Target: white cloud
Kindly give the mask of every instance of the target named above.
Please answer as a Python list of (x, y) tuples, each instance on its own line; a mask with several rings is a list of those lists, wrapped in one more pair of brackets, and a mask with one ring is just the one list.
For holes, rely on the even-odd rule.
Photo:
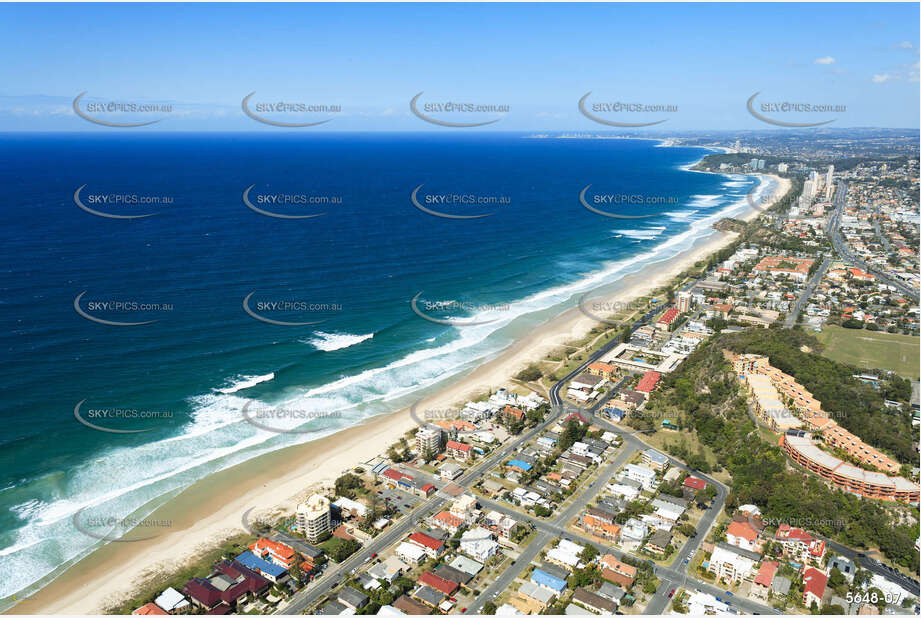
[(814, 64), (826, 65), (830, 65), (835, 63), (835, 59), (829, 55), (825, 57), (817, 58), (814, 62)]
[(913, 45), (911, 42), (907, 41), (903, 41), (898, 44), (898, 48), (899, 47), (903, 49), (913, 49)]
[(883, 74), (875, 74), (872, 79), (872, 83), (883, 83), (888, 81), (894, 78), (894, 76), (890, 74), (887, 73)]

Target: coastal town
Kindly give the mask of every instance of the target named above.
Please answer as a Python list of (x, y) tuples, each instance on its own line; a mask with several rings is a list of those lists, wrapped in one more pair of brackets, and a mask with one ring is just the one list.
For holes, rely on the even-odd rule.
[[(919, 610), (919, 476), (918, 447), (919, 221), (917, 152), (850, 159), (734, 141), (696, 167), (714, 173), (763, 175), (786, 181), (787, 192), (759, 205), (756, 218), (723, 220), (716, 227), (733, 235), (733, 242), (646, 296), (611, 312), (583, 297), (579, 309), (599, 324), (589, 333), (481, 395), (449, 409), (410, 408), (414, 429), (303, 499), (292, 514), (270, 521), (244, 521), (245, 537), (186, 579), (142, 593), (121, 608), (137, 615), (258, 613), (338, 615), (539, 614), (916, 614)], [(853, 531), (872, 519), (875, 530)]]

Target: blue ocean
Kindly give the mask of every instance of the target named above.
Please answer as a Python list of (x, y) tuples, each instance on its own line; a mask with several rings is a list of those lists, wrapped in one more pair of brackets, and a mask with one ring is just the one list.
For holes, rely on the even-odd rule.
[[(664, 147), (651, 140), (533, 138), (523, 134), (145, 134), (125, 131), (109, 133), (4, 136), (0, 143), (0, 176), (5, 193), (0, 218), (2, 348), (5, 352), (0, 467), (0, 598), (34, 587), (102, 542), (74, 529), (74, 516), (84, 512), (117, 516), (149, 512), (195, 480), (270, 450), (313, 439), (400, 408), (477, 366), (577, 301), (580, 295), (687, 249), (720, 218), (746, 211), (746, 195), (762, 181), (754, 177), (696, 173), (686, 169), (708, 152), (702, 148)], [(258, 425), (243, 418), (246, 404), (299, 411)], [(578, 198), (587, 185), (586, 195), (642, 196), (594, 202), (592, 207), (639, 219), (610, 218), (589, 211)]]

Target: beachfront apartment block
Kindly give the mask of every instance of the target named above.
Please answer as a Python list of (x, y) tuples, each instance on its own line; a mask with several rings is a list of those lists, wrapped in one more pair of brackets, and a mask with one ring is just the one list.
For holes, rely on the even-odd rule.
[(418, 454), (427, 458), (431, 458), (439, 454), (442, 450), (442, 428), (432, 425), (427, 425), (418, 429), (415, 436), (415, 447)]
[(298, 531), (305, 535), (308, 542), (315, 543), (321, 540), (331, 532), (331, 523), (330, 502), (326, 497), (319, 494), (312, 494), (305, 502), (298, 505), (296, 511), (296, 524)]

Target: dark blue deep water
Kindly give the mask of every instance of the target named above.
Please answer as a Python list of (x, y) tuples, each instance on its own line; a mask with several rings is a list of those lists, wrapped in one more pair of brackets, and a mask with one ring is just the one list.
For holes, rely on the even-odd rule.
[[(739, 211), (756, 179), (696, 173), (682, 169), (707, 153), (699, 148), (661, 148), (653, 141), (593, 139), (534, 139), (508, 134), (309, 135), (117, 135), (0, 136), (0, 177), (4, 191), (0, 215), (0, 346), (5, 356), (0, 432), (0, 557), (0, 598), (27, 587), (99, 542), (74, 530), (72, 518), (79, 510), (117, 516), (156, 506), (167, 494), (217, 470), (285, 444), (315, 439), (365, 418), (403, 407), (440, 382), (468, 370), (574, 302), (578, 294), (684, 250), (723, 214)], [(615, 219), (594, 214), (581, 206), (578, 192), (591, 183), (589, 194), (628, 194), (665, 200), (665, 204), (598, 206), (620, 214), (655, 214), (648, 219)], [(246, 423), (240, 409), (250, 399), (265, 407), (283, 402), (308, 416), (273, 422), (301, 433), (281, 434)], [(434, 317), (489, 318), (489, 324), (451, 326), (426, 321), (412, 312), (409, 300), (421, 292), (420, 301), (457, 301)], [(102, 195), (168, 196), (170, 204), (99, 204)], [(504, 199), (491, 204), (439, 205), (424, 197), (445, 194)], [(409, 197), (417, 186), (422, 205), (451, 214), (494, 214), (469, 221), (439, 218), (416, 209)], [(271, 204), (258, 199), (272, 194), (336, 198), (324, 204)], [(282, 214), (326, 214), (308, 219), (280, 219), (257, 214), (240, 199), (251, 184), (250, 201), (259, 208)], [(250, 307), (273, 320), (320, 323), (285, 327), (256, 320), (244, 311), (242, 301), (250, 293)], [(158, 214), (137, 220), (93, 216), (74, 204), (78, 187), (82, 204), (105, 214)], [(77, 306), (91, 316), (115, 322), (156, 322), (132, 327), (101, 324), (80, 316), (73, 303), (83, 292)], [(113, 433), (93, 430), (75, 419), (74, 408), (82, 400), (81, 416), (99, 426), (142, 433)], [(138, 418), (90, 418), (101, 409), (137, 410)], [(275, 311), (268, 303), (283, 301), (314, 305), (310, 311)], [(126, 303), (130, 308), (113, 309), (102, 301)]]

